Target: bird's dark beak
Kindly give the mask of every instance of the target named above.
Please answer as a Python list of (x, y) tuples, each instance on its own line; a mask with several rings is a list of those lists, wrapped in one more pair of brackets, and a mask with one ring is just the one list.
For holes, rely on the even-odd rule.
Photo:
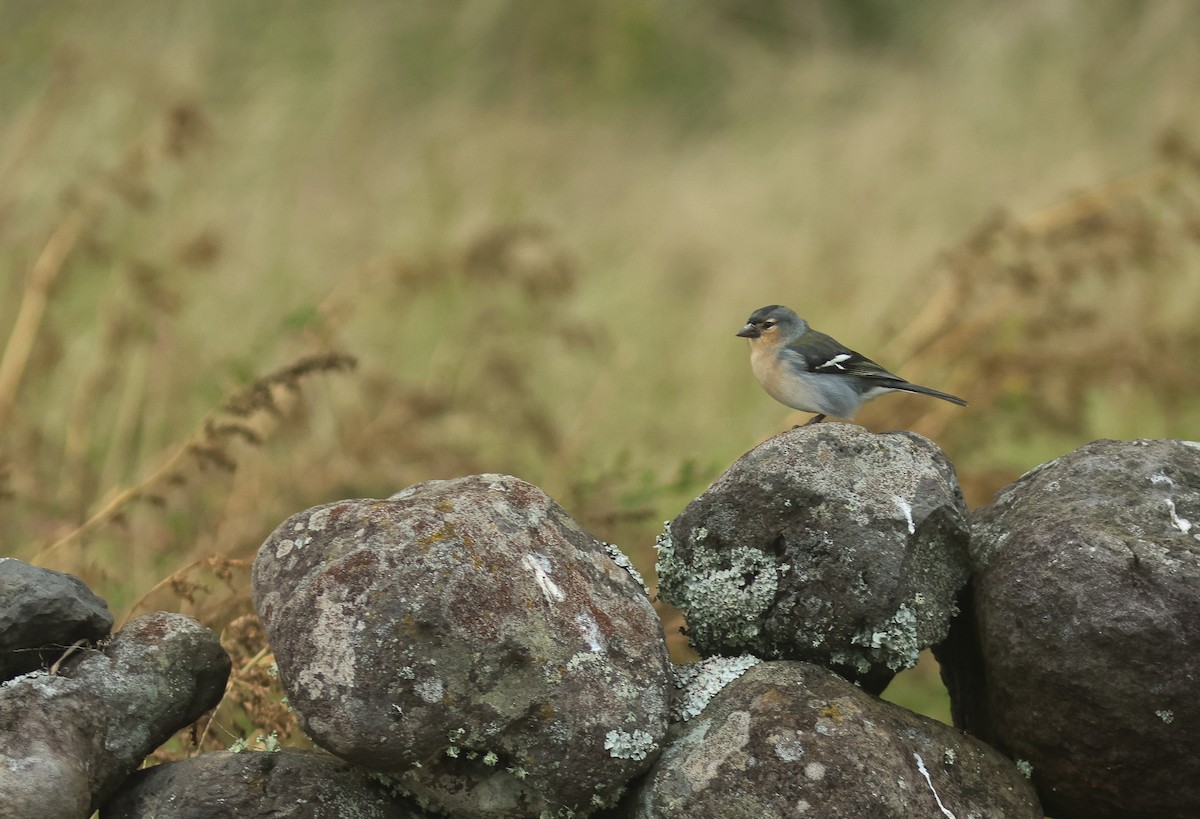
[(743, 328), (736, 333), (737, 336), (752, 339), (761, 337), (761, 330), (753, 324), (747, 323)]

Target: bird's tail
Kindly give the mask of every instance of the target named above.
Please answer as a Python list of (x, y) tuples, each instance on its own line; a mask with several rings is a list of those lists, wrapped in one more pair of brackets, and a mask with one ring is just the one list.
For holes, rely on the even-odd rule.
[(930, 396), (941, 399), (960, 406), (968, 406), (968, 401), (953, 395), (927, 387), (907, 382), (905, 382), (901, 385), (895, 385), (893, 389), (897, 389)]

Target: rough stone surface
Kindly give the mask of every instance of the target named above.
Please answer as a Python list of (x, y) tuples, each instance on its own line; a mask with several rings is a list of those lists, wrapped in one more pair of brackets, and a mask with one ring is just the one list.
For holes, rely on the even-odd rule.
[(399, 782), (427, 803), (457, 816), (531, 816), (570, 810), (580, 817), (615, 799), (626, 782), (649, 766), (666, 732), (671, 684), (665, 644), (656, 614), (637, 582), (609, 558), (603, 547), (538, 488), (510, 476), (484, 475), (416, 485), (386, 500), (352, 500), (316, 507), (287, 519), (261, 547), (253, 572), (254, 595), (291, 703), (307, 733), (327, 750), (364, 766), (399, 775)]
[(101, 819), (224, 819), (231, 817), (272, 817), (279, 819), (421, 819), (430, 815), (393, 793), (377, 776), (326, 753), (286, 749), (270, 753), (241, 753), (219, 752), (141, 770), (132, 775), (100, 812)]
[(803, 660), (830, 667), (874, 693), (882, 691), (896, 671), (915, 664), (920, 650), (942, 640), (956, 611), (953, 598), (968, 578), (968, 515), (952, 466), (934, 443), (909, 431), (877, 435), (855, 425), (824, 423), (778, 435), (743, 456), (668, 526), (659, 543), (660, 594), (684, 612), (690, 641), (702, 655), (750, 652), (762, 658)]
[(1094, 442), (1023, 476), (978, 513), (972, 549), (979, 666), (961, 662), (971, 652), (961, 652), (943, 667), (953, 693), (968, 678), (982, 705), (955, 706), (968, 729), (1030, 764), (1043, 803), (1054, 817), (1200, 817), (1200, 535), (1200, 444), (1174, 440)]
[(79, 640), (96, 641), (108, 635), (113, 625), (113, 617), (104, 601), (94, 595), (80, 579), (68, 574), (38, 567), (14, 558), (0, 558), (0, 681), (52, 665), (70, 645)]
[(753, 666), (720, 692), (700, 715), (686, 722), (685, 731), (668, 745), (627, 805), (628, 814), (642, 819), (778, 819), (809, 816), (826, 818), (993, 817), (1042, 819), (1034, 789), (1011, 761), (963, 732), (874, 697), (826, 669), (802, 662), (774, 661)]
[(65, 660), (58, 675), (36, 671), (0, 684), (0, 812), (23, 819), (87, 817), (142, 762), (143, 758), (177, 730), (191, 723), (221, 699), (231, 664), (215, 633), (182, 615), (159, 612), (138, 617), (123, 628), (101, 649), (85, 649)]

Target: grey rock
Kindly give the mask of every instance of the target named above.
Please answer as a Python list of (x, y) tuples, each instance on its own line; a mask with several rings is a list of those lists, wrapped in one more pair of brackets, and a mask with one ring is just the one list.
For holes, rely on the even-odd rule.
[(139, 617), (125, 626), (101, 649), (84, 649), (65, 661), (58, 675), (36, 671), (0, 684), (0, 782), (0, 812), (23, 819), (87, 817), (160, 744), (221, 700), (231, 664), (215, 633), (183, 615), (160, 612)]
[(669, 663), (659, 621), (639, 584), (607, 555), (604, 547), (538, 488), (510, 476), (485, 475), (416, 485), (386, 500), (352, 500), (316, 507), (287, 519), (260, 548), (253, 571), (254, 596), (292, 705), (309, 736), (326, 749), (357, 764), (392, 773), (425, 803), (457, 816), (529, 816), (571, 810), (579, 817), (615, 800), (625, 783), (648, 767), (666, 732), (670, 691)]
[(38, 567), (14, 558), (0, 558), (0, 680), (10, 679), (15, 676), (52, 665), (70, 645), (79, 640), (93, 642), (108, 636), (113, 624), (113, 617), (104, 601), (93, 594), (81, 580), (69, 574)]
[(231, 817), (267, 817), (301, 819), (422, 819), (431, 815), (393, 794), (378, 774), (373, 774), (326, 753), (285, 749), (270, 753), (218, 752), (144, 769), (133, 774), (101, 810), (101, 819), (224, 819)]
[(660, 594), (684, 612), (689, 640), (701, 655), (751, 653), (766, 659), (799, 659), (830, 667), (874, 693), (882, 691), (896, 671), (914, 665), (921, 650), (944, 639), (955, 611), (955, 595), (968, 579), (968, 533), (967, 510), (952, 466), (933, 442), (909, 431), (877, 435), (855, 425), (826, 423), (793, 430), (772, 438), (743, 456), (673, 521), (659, 541)]
[(624, 815), (645, 819), (783, 819), (793, 817), (904, 819), (911, 817), (993, 817), (1041, 819), (1043, 815), (1032, 787), (1010, 760), (961, 731), (873, 697), (827, 669), (801, 662), (771, 661), (754, 666), (724, 688), (701, 713), (684, 724), (683, 731), (664, 750), (639, 787), (623, 804)]
[(1119, 817), (1200, 817), (1200, 474), (1200, 444), (1174, 440), (1096, 441), (1024, 475), (978, 514), (972, 548), (976, 650), (955, 652), (942, 666), (952, 693), (973, 699), (955, 705), (956, 722), (1030, 765), (1043, 803), (1056, 819)]

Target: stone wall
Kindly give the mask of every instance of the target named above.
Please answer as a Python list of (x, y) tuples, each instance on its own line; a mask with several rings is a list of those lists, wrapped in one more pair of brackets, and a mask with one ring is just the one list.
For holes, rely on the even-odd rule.
[[(785, 432), (746, 454), (666, 527), (658, 542), (660, 594), (683, 611), (700, 663), (672, 667), (645, 584), (618, 549), (591, 536), (539, 488), (504, 474), (416, 484), (388, 499), (347, 500), (308, 509), (284, 521), (261, 547), (253, 572), (254, 597), (293, 709), (321, 752), (217, 753), (134, 772), (147, 752), (221, 699), (229, 663), (215, 636), (187, 618), (164, 613), (140, 617), (106, 640), (112, 617), (75, 580), (13, 561), (0, 561), (0, 667), (10, 679), (0, 687), (0, 816), (133, 817), (297, 816), (340, 817), (1024, 817), (1200, 816), (1196, 681), (1200, 676), (1200, 444), (1181, 441), (1096, 442), (1026, 474), (973, 516), (965, 507), (951, 464), (933, 443), (913, 433), (874, 434), (853, 425), (823, 424)], [(957, 729), (917, 715), (876, 696), (927, 647), (941, 660)]]

